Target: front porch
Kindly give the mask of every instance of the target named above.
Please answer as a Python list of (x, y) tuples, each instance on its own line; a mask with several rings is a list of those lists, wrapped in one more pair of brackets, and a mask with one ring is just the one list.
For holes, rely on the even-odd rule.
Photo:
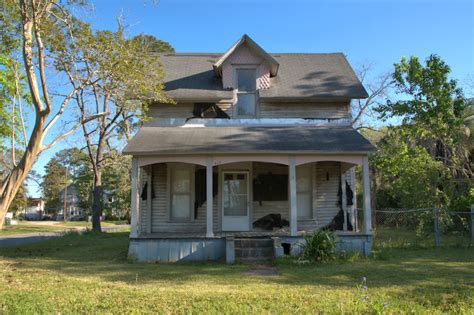
[[(365, 255), (370, 254), (371, 235), (370, 202), (368, 191), (368, 170), (367, 157), (363, 155), (312, 155), (290, 156), (277, 155), (255, 156), (142, 156), (133, 158), (132, 166), (132, 226), (129, 255), (140, 261), (174, 261), (183, 259), (200, 260), (214, 260), (224, 258), (229, 262), (235, 261), (235, 239), (267, 238), (272, 240), (275, 258), (284, 253), (283, 244), (291, 249), (286, 252), (296, 256), (304, 235), (326, 227), (337, 231), (340, 249), (358, 251)], [(363, 222), (358, 222), (355, 185), (355, 167), (361, 164), (363, 172), (364, 202)], [(273, 227), (271, 223), (259, 224), (261, 219), (269, 215), (278, 219)], [(349, 190), (352, 194), (352, 200), (347, 198)]]

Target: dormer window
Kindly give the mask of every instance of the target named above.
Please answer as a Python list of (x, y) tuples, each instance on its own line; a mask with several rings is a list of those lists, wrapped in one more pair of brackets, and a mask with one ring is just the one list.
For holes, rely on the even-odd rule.
[(255, 117), (256, 113), (256, 101), (257, 97), (256, 92), (257, 88), (257, 84), (256, 68), (237, 68), (235, 71), (236, 80), (237, 84), (237, 100), (235, 105), (236, 111), (235, 110), (236, 117), (241, 118), (251, 118)]

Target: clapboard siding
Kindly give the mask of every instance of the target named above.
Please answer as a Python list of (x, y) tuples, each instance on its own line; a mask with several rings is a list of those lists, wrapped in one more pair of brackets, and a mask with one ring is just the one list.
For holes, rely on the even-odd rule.
[(318, 162), (314, 172), (314, 182), (316, 183), (315, 188), (313, 191), (313, 206), (315, 210), (315, 217), (318, 229), (330, 223), (340, 210), (340, 206), (338, 204), (338, 195), (340, 180), (340, 163), (336, 162)]
[(349, 102), (335, 102), (313, 103), (296, 103), (260, 102), (259, 107), (260, 118), (302, 118), (325, 119), (330, 119), (347, 118), (349, 115)]
[[(193, 116), (193, 111), (194, 103), (180, 103), (174, 104), (160, 103), (156, 103), (151, 105), (149, 110), (148, 115), (153, 118), (189, 118)], [(232, 118), (232, 101), (222, 101), (217, 103), (218, 106)]]
[[(316, 230), (330, 223), (340, 209), (338, 202), (338, 194), (340, 179), (340, 162), (319, 162), (314, 164), (312, 173), (313, 189), (313, 212), (315, 216), (312, 220), (298, 220), (298, 231)], [(196, 219), (189, 222), (173, 222), (169, 220), (167, 186), (167, 167), (165, 163), (153, 164), (153, 176), (154, 180), (153, 187), (155, 194), (152, 203), (151, 219), (152, 223), (152, 232), (197, 232), (202, 233), (206, 231), (206, 203), (199, 207)], [(219, 166), (219, 172), (227, 169), (238, 170), (249, 170), (253, 180), (260, 174), (288, 174), (288, 166), (270, 163), (253, 162), (255, 163), (238, 163)], [(280, 214), (283, 219), (289, 220), (289, 201), (252, 201), (251, 217), (252, 223), (270, 213)], [(218, 193), (213, 200), (213, 228), (215, 232), (221, 231), (220, 224), (220, 184)], [(146, 200), (140, 200), (140, 231), (146, 234), (148, 223), (150, 219), (147, 215)], [(147, 179), (146, 172), (142, 171), (140, 194)], [(354, 184), (350, 169), (346, 174), (348, 181), (353, 188)], [(214, 171), (218, 171), (217, 166)], [(326, 179), (329, 174), (329, 180)]]

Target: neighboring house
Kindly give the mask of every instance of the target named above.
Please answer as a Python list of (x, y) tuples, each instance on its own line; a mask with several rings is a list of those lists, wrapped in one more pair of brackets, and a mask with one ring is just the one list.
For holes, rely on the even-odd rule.
[[(367, 98), (367, 94), (343, 54), (268, 53), (245, 34), (225, 54), (207, 53), (187, 53), (163, 54), (159, 56), (165, 72), (165, 91), (177, 104), (152, 104), (149, 115), (154, 119), (145, 123), (123, 151), (132, 156), (132, 196), (129, 256), (144, 261), (204, 260), (225, 258), (230, 264), (236, 259), (269, 258), (287, 253), (297, 254), (304, 235), (325, 227), (338, 231), (339, 249), (357, 250), (366, 255), (371, 251), (371, 218), (368, 163), (367, 155), (374, 147), (351, 126), (351, 99)], [(357, 164), (363, 166), (364, 207), (363, 224), (358, 224), (355, 207), (354, 168)]]
[[(69, 219), (74, 216), (81, 215), (84, 213), (83, 209), (79, 207), (79, 199), (76, 188), (73, 184), (67, 185), (66, 194), (66, 205), (67, 213), (66, 218)], [(60, 215), (64, 215), (64, 201), (65, 191), (64, 189), (59, 192), (59, 197), (60, 203), (59, 208), (57, 213)]]
[(25, 219), (30, 220), (40, 220), (42, 217), (44, 213), (44, 206), (45, 204), (43, 199), (39, 197), (40, 198), (29, 198), (28, 201), (28, 205), (23, 214), (22, 214)]

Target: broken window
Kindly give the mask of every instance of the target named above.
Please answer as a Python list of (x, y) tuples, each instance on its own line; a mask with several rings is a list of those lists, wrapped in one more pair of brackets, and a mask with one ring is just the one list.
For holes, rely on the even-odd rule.
[(253, 200), (258, 202), (267, 201), (288, 201), (288, 175), (284, 174), (275, 174), (269, 173), (267, 174), (260, 174), (254, 179), (253, 184)]
[(194, 103), (193, 112), (192, 111), (193, 116), (189, 118), (188, 119), (188, 120), (194, 118), (223, 118), (228, 119), (230, 118), (220, 107), (213, 103)]

